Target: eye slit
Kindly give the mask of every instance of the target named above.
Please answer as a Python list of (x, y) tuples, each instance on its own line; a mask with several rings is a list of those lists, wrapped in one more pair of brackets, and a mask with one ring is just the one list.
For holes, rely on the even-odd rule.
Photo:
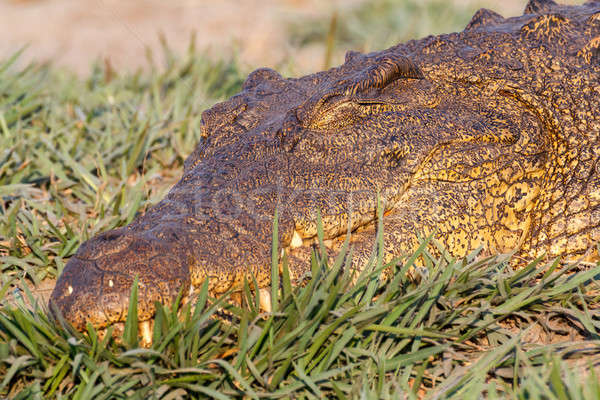
[(363, 100), (341, 102), (326, 108), (310, 123), (309, 128), (315, 130), (339, 130), (358, 123), (367, 117), (384, 113), (393, 110), (395, 106), (381, 101), (368, 100), (362, 101)]
[(364, 106), (358, 103), (347, 101), (345, 102), (338, 103), (324, 109), (310, 125), (310, 129), (321, 130), (330, 130), (334, 129), (338, 130), (357, 123), (370, 114), (368, 109), (371, 106)]

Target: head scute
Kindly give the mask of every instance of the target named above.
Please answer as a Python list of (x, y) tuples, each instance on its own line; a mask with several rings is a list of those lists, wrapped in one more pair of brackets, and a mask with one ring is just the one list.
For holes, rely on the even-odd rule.
[(465, 31), (471, 31), (481, 27), (486, 27), (496, 25), (505, 21), (503, 16), (495, 12), (485, 8), (481, 8), (474, 14), (470, 21), (465, 28)]
[(345, 57), (345, 63), (351, 63), (355, 61), (361, 61), (364, 57), (360, 52), (352, 50), (350, 50), (346, 52)]
[(539, 14), (551, 12), (558, 6), (556, 2), (552, 0), (530, 0), (526, 6), (523, 14)]
[(573, 31), (570, 19), (561, 14), (555, 13), (535, 16), (522, 26), (520, 30), (521, 36), (526, 39), (540, 41), (545, 43), (550, 46), (564, 46), (568, 41), (569, 36)]
[(259, 68), (249, 74), (244, 83), (242, 89), (245, 90), (249, 90), (257, 86), (262, 83), (269, 82), (279, 82), (283, 81), (282, 76), (276, 71), (272, 69), (268, 68)]
[(577, 52), (577, 56), (585, 61), (586, 63), (591, 64), (600, 65), (600, 36), (596, 36), (589, 41), (582, 49)]

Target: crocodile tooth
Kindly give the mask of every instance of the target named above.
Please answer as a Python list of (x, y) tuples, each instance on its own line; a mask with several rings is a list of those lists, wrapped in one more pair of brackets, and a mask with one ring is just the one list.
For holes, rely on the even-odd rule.
[(271, 305), (271, 299), (270, 288), (261, 288), (263, 289), (259, 289), (259, 296), (260, 308), (269, 314), (272, 310)]
[(290, 248), (293, 249), (300, 247), (303, 245), (303, 241), (302, 238), (298, 232), (299, 231), (294, 230), (293, 236), (290, 244)]
[(192, 300), (192, 297), (195, 292), (195, 288), (194, 285), (190, 285), (190, 287), (187, 295), (184, 295), (181, 300), (181, 306), (183, 306), (187, 304), (188, 302)]
[(138, 324), (139, 332), (141, 333), (142, 339), (141, 345), (144, 347), (148, 347), (151, 345), (152, 341), (152, 334), (150, 324), (150, 320), (146, 320), (146, 321), (141, 322)]

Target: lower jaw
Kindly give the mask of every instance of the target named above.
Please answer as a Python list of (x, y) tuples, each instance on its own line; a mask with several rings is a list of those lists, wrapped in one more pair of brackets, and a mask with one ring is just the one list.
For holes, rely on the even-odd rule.
[[(140, 338), (139, 344), (143, 347), (149, 347), (152, 345), (152, 341), (154, 322), (155, 314), (150, 315), (146, 314), (145, 317), (146, 319), (138, 322), (138, 338)], [(112, 329), (111, 337), (118, 343), (123, 343), (123, 336), (125, 329), (125, 321), (120, 321), (118, 322), (113, 322), (106, 326), (96, 330), (101, 339), (105, 338), (110, 326)], [(191, 289), (189, 294), (182, 297), (178, 310), (179, 312), (192, 298), (193, 293)], [(170, 308), (171, 304), (166, 305)]]
[[(152, 341), (154, 322), (154, 315), (149, 319), (138, 322), (138, 336), (140, 339), (139, 345), (146, 348), (152, 346)], [(271, 312), (271, 287), (259, 289), (260, 309), (267, 313)], [(125, 322), (114, 322), (108, 326), (113, 328), (111, 335), (118, 343), (122, 343), (123, 336), (125, 328)], [(102, 341), (108, 332), (108, 327), (97, 329), (98, 336)], [(181, 306), (185, 305), (191, 296), (185, 296), (181, 304)]]

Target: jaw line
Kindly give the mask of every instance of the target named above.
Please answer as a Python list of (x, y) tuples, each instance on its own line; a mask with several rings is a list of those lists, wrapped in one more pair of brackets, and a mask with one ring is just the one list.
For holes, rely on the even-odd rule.
[[(143, 347), (149, 347), (152, 343), (152, 335), (154, 323), (156, 315), (156, 310), (150, 317), (143, 320), (138, 320), (137, 324), (138, 326), (138, 334), (141, 338), (140, 345)], [(116, 342), (121, 342), (127, 318), (125, 316), (125, 320), (121, 320), (113, 322), (109, 322), (104, 326), (100, 328), (95, 328), (96, 331), (101, 338), (104, 338), (107, 333), (109, 328), (113, 326), (112, 337), (118, 341)], [(185, 305), (189, 302), (191, 295), (182, 296), (177, 312), (180, 312)]]

